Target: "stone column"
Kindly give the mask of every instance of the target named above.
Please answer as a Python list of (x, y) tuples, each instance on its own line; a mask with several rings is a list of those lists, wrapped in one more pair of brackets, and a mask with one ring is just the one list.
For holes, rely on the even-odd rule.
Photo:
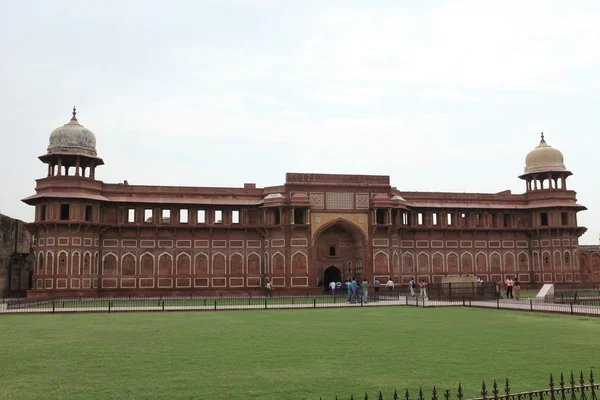
[(80, 159), (78, 156), (76, 160), (75, 172), (75, 176), (80, 176)]

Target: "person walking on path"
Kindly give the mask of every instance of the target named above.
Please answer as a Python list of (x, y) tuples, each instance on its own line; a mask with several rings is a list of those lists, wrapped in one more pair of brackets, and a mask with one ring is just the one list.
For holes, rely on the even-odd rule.
[(379, 292), (380, 288), (380, 281), (376, 278), (374, 281), (373, 285), (375, 294), (376, 296)]
[(347, 294), (347, 299), (346, 303), (350, 303), (352, 299), (352, 291), (351, 278), (348, 278), (346, 282)]
[(390, 294), (393, 292), (394, 288), (394, 283), (390, 277), (386, 284), (387, 289)]
[(362, 303), (367, 303), (368, 293), (368, 281), (365, 279), (364, 279), (361, 285), (362, 291)]
[(516, 279), (514, 283), (513, 290), (514, 296), (516, 301), (519, 301), (520, 299), (521, 288), (520, 287), (520, 283), (518, 279)]
[(335, 281), (331, 281), (329, 284), (330, 291), (332, 296), (336, 295), (335, 294), (336, 285)]
[(418, 296), (424, 299), (427, 297), (426, 286), (426, 284), (424, 280), (423, 279), (419, 285), (420, 292)]
[(409, 283), (410, 291), (412, 297), (415, 297), (415, 292), (414, 290), (416, 286), (416, 283), (414, 277), (412, 277)]
[(352, 294), (351, 303), (356, 303), (357, 301), (357, 294), (358, 286), (355, 278), (353, 278), (351, 282)]
[(513, 291), (514, 281), (510, 278), (512, 277), (508, 276), (505, 283), (506, 285), (506, 296), (507, 300), (508, 298), (513, 299)]

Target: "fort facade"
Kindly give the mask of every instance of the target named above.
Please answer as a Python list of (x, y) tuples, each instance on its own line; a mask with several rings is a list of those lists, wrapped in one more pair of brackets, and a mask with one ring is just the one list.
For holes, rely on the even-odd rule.
[(578, 239), (587, 230), (578, 224), (577, 213), (587, 208), (576, 202), (576, 192), (568, 188), (567, 180), (571, 173), (566, 169), (561, 152), (548, 145), (544, 138), (526, 157), (523, 175), (525, 192), (470, 193), (411, 192), (392, 187), (388, 176), (287, 173), (283, 185), (260, 188), (250, 182), (239, 188), (152, 186), (106, 183), (96, 179), (96, 168), (105, 163), (96, 153), (96, 136), (77, 121), (75, 110), (70, 122), (52, 132), (46, 154), (38, 158), (47, 165), (47, 175), (36, 181), (36, 193), (22, 201), (35, 207), (35, 221), (27, 225), (33, 235), (34, 271), (28, 297), (136, 295), (244, 294), (259, 292), (269, 278), (277, 291), (293, 294), (322, 291), (329, 281), (355, 277), (406, 284), (412, 277), (434, 283), (447, 276), (476, 275), (487, 281), (516, 277), (523, 283), (600, 283), (600, 252), (597, 246), (579, 246)]

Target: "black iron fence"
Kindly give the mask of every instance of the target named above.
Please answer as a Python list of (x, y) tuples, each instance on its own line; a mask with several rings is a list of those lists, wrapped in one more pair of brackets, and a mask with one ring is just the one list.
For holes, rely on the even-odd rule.
[(589, 316), (600, 316), (600, 298), (580, 298), (576, 301), (551, 303), (544, 300), (530, 299), (510, 300), (497, 297), (493, 300), (469, 297), (453, 297), (434, 299), (423, 294), (414, 296), (384, 293), (370, 293), (367, 297), (359, 295), (353, 297), (346, 294), (312, 296), (248, 297), (147, 297), (81, 298), (30, 300), (22, 299), (9, 301), (0, 305), (0, 314), (25, 313), (125, 312), (146, 311), (212, 311), (235, 310), (337, 308), (350, 307), (407, 306), (428, 308), (437, 307), (466, 307), (496, 309), (530, 312), (554, 313)]
[(578, 378), (571, 372), (569, 381), (565, 381), (564, 375), (561, 373), (559, 381), (555, 382), (552, 374), (550, 375), (548, 388), (523, 392), (512, 393), (508, 378), (499, 385), (495, 379), (490, 387), (483, 382), (479, 393), (481, 397), (466, 397), (461, 383), (455, 392), (448, 390), (439, 390), (434, 386), (429, 397), (425, 395), (422, 386), (416, 396), (410, 395), (408, 388), (401, 392), (395, 391), (386, 395), (381, 392), (370, 397), (367, 392), (363, 395), (346, 397), (334, 396), (336, 400), (346, 399), (355, 400), (384, 400), (388, 399), (395, 400), (455, 400), (499, 400), (578, 400), (598, 400), (597, 394), (600, 389), (600, 384), (595, 383), (593, 371), (590, 371), (587, 383), (582, 370)]
[(499, 287), (493, 282), (471, 282), (469, 283), (430, 283), (426, 285), (428, 297), (433, 300), (444, 300), (468, 298), (476, 300), (492, 300), (498, 298), (500, 295)]
[(0, 308), (0, 313), (59, 313), (82, 312), (113, 312), (136, 311), (206, 311), (229, 310), (268, 309), (328, 308), (339, 307), (358, 307), (404, 305), (406, 303), (397, 295), (379, 295), (371, 293), (366, 297), (362, 295), (350, 296), (345, 294), (316, 296), (246, 297), (196, 297), (192, 296), (180, 297), (149, 297), (139, 298), (125, 297), (103, 298), (81, 298), (59, 299), (9, 301)]
[(587, 300), (600, 300), (600, 289), (595, 287), (591, 288), (581, 287), (574, 287), (572, 288), (562, 288), (554, 291), (554, 302), (567, 303), (572, 302), (577, 303), (582, 301), (584, 302)]

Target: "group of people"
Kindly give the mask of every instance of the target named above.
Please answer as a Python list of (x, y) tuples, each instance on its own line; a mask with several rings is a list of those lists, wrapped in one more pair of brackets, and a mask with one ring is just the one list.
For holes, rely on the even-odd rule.
[(501, 299), (505, 294), (507, 299), (511, 299), (520, 300), (521, 287), (518, 278), (513, 280), (509, 275), (505, 281), (505, 282), (498, 281), (497, 284), (496, 283)]
[[(331, 281), (328, 286), (331, 294), (335, 295), (336, 292), (340, 292), (342, 289), (342, 284), (340, 281), (334, 282), (336, 281)], [(394, 288), (394, 283), (390, 276), (386, 284), (386, 287), (389, 293), (393, 292)], [(380, 293), (381, 282), (376, 278), (373, 283), (374, 293)], [(354, 279), (349, 277), (344, 284), (346, 289), (348, 289)], [(368, 287), (368, 282), (366, 279), (362, 281), (367, 283), (367, 289)], [(362, 283), (361, 285), (362, 288)]]
[(363, 282), (359, 284), (355, 278), (349, 277), (346, 282), (347, 294), (348, 292), (346, 303), (357, 303), (358, 299), (362, 297), (362, 303), (367, 303), (369, 283), (366, 279), (363, 279)]
[[(355, 278), (349, 277), (344, 284), (348, 294), (347, 303), (356, 303), (358, 298), (362, 297), (363, 303), (366, 303), (368, 298), (369, 282), (365, 279), (363, 279), (362, 283), (358, 283)], [(409, 283), (410, 292), (412, 297), (416, 296), (415, 290), (419, 288), (419, 297), (426, 298), (427, 294), (426, 282), (423, 280), (418, 284), (414, 277), (412, 277)], [(328, 286), (331, 294), (334, 295), (342, 290), (342, 283), (339, 281), (331, 281)], [(396, 285), (393, 281), (390, 276), (385, 286), (388, 293), (392, 293)], [(381, 283), (378, 279), (374, 279), (373, 286), (375, 295), (380, 294)]]
[(420, 281), (422, 282), (418, 283), (417, 282), (414, 277), (410, 280), (409, 284), (410, 292), (412, 297), (416, 296), (415, 290), (418, 286), (419, 290), (419, 297), (422, 298), (427, 298), (427, 291), (425, 279)]

